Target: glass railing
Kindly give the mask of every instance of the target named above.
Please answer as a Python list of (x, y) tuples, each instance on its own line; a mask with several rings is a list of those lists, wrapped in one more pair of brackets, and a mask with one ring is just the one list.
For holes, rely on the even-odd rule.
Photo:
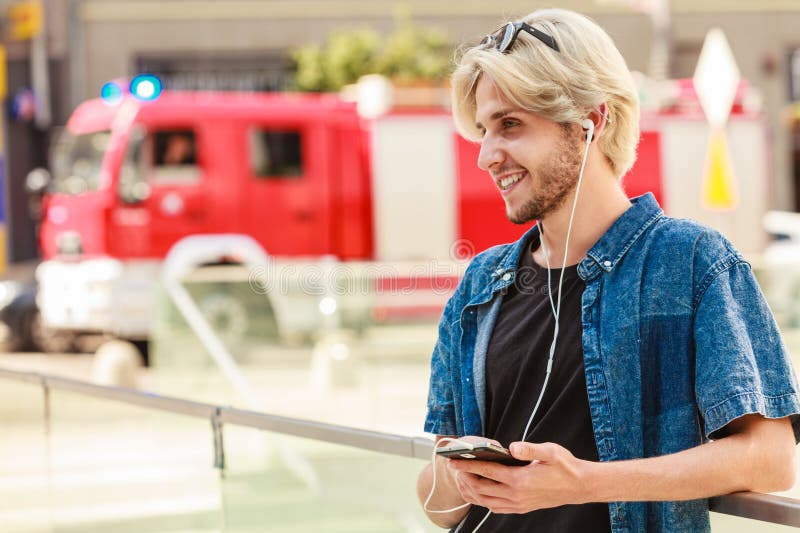
[(214, 447), (209, 435), (209, 421), (185, 416), (166, 409), (149, 409), (134, 404), (111, 401), (105, 397), (81, 394), (55, 387), (50, 389), (50, 488), (49, 511), (53, 532), (97, 533), (106, 532), (124, 533), (190, 531), (222, 531), (224, 524), (220, 474), (213, 466)]
[(416, 503), (415, 492), (416, 475), (424, 464), (423, 460), (392, 455), (311, 439), (287, 436), (245, 427), (225, 427), (226, 465), (222, 492), (226, 516), (226, 531), (244, 533), (265, 531), (288, 532), (308, 531), (337, 533), (410, 532), (437, 531), (428, 522)]
[[(242, 410), (46, 375), (0, 369), (3, 427), (0, 514), (3, 531), (16, 532), (225, 532), (413, 532), (438, 531), (424, 517), (415, 498), (415, 479), (431, 452), (431, 440)], [(737, 532), (789, 530), (789, 526), (800, 526), (800, 500), (750, 493), (713, 499), (711, 506), (727, 514), (713, 516), (714, 530)], [(756, 520), (726, 515), (742, 515)]]
[(3, 529), (15, 532), (52, 532), (49, 509), (50, 487), (48, 476), (49, 458), (44, 409), (43, 392), (38, 378), (31, 376), (31, 382), (11, 380), (2, 380), (0, 387), (0, 418), (3, 436), (0, 440), (0, 523)]

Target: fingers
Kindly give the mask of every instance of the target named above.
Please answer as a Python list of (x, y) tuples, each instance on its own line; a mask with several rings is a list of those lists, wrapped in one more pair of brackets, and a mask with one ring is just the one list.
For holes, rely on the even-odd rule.
[(509, 477), (508, 469), (517, 467), (508, 467), (487, 461), (471, 460), (464, 460), (450, 459), (447, 466), (455, 471), (464, 472), (476, 475), (498, 482), (506, 482)]
[(541, 462), (545, 463), (555, 461), (559, 456), (563, 448), (557, 444), (548, 442), (546, 443), (531, 443), (522, 441), (520, 442), (515, 442), (510, 445), (509, 450), (514, 457), (521, 460)]
[(508, 500), (499, 499), (490, 497), (483, 497), (477, 502), (469, 502), (488, 509), (495, 514), (508, 514), (519, 513), (518, 507)]
[(513, 503), (501, 494), (503, 494), (502, 485), (498, 483), (473, 474), (462, 472), (458, 472), (456, 478), (457, 487), (465, 501), (486, 507), (495, 506), (508, 506)]

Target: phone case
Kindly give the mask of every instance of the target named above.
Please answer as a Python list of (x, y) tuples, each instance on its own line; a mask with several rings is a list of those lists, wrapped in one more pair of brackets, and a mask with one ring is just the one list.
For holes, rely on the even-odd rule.
[(492, 445), (486, 446), (477, 446), (473, 449), (460, 446), (450, 446), (438, 449), (436, 454), (455, 459), (490, 461), (499, 463), (508, 466), (524, 466), (530, 464), (530, 461), (519, 460), (515, 458), (504, 448)]

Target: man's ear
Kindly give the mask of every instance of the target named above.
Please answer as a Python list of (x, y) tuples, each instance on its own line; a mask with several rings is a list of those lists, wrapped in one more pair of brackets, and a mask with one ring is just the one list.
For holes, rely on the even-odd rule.
[(608, 114), (608, 107), (604, 101), (598, 108), (593, 110), (589, 113), (588, 117), (594, 124), (593, 141), (601, 135), (607, 124), (609, 124), (611, 120)]

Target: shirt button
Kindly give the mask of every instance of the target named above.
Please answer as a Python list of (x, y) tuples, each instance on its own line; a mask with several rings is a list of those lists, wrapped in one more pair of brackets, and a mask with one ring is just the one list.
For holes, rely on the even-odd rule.
[(610, 268), (612, 266), (612, 262), (608, 260), (607, 260), (603, 262), (603, 264), (606, 268)]
[(502, 279), (505, 281), (507, 281), (511, 279), (511, 274), (509, 273), (507, 273), (503, 275)]

